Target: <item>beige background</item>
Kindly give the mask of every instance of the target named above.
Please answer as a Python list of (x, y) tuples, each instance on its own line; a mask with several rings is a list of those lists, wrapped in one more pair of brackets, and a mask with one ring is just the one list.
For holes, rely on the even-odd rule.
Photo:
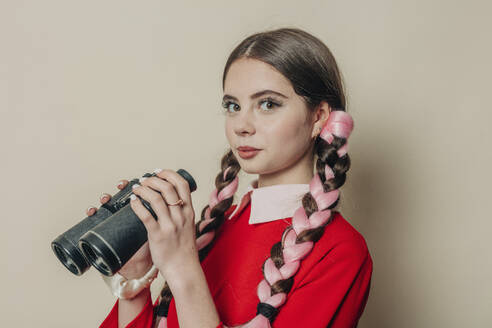
[[(492, 51), (489, 1), (269, 1), (179, 1), (5, 1), (0, 1), (0, 124), (2, 188), (1, 271), (2, 287), (0, 327), (97, 327), (115, 303), (95, 268), (78, 278), (67, 271), (52, 254), (50, 241), (83, 218), (88, 205), (97, 205), (101, 192), (115, 193), (118, 179), (136, 177), (157, 167), (189, 170), (199, 182), (193, 199), (197, 212), (205, 205), (219, 167), (219, 158), (228, 146), (223, 131), (221, 75), (227, 57), (235, 45), (253, 32), (285, 26), (301, 27), (322, 39), (331, 48), (343, 72), (348, 94), (348, 109), (355, 121), (349, 152), (353, 164), (343, 191), (342, 214), (365, 236), (375, 264), (371, 294), (359, 327), (490, 327), (492, 320), (492, 283), (490, 191), (491, 179), (490, 84)], [(241, 191), (251, 177), (242, 175)], [(154, 298), (160, 286), (153, 285)]]

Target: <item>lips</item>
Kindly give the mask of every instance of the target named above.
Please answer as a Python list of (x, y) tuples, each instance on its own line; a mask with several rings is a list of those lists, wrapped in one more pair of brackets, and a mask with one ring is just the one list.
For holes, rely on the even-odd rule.
[(238, 150), (238, 154), (241, 158), (245, 159), (249, 159), (254, 157), (262, 150), (252, 147), (245, 146), (243, 147), (239, 147)]
[(243, 146), (236, 148), (240, 151), (249, 151), (260, 150), (258, 149), (253, 147), (247, 146)]

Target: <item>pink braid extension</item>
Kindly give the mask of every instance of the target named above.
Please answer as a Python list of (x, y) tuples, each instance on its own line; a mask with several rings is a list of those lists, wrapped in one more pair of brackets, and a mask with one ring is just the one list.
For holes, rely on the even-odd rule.
[[(238, 186), (238, 176), (236, 176), (232, 182), (225, 187), (217, 194), (218, 189), (216, 187), (210, 195), (209, 205), (205, 212), (205, 219), (199, 222), (198, 229), (200, 233), (203, 229), (215, 219), (210, 217), (211, 209), (213, 208), (221, 201), (228, 198), (232, 197), (236, 193)], [(198, 250), (200, 250), (209, 244), (213, 240), (215, 235), (215, 231), (210, 231), (202, 235), (197, 238), (196, 242)], [(225, 180), (227, 173), (231, 167), (228, 167), (223, 174), (223, 180)]]
[[(330, 209), (322, 210), (333, 204), (339, 197), (339, 189), (325, 192), (319, 174), (315, 174), (310, 184), (310, 192), (315, 200), (319, 210), (315, 212), (308, 218), (303, 206), (299, 207), (295, 212), (292, 219), (292, 223), (293, 229), (286, 230), (283, 237), (283, 246), (282, 250), (284, 262), (283, 267), (277, 268), (270, 256), (265, 262), (263, 270), (265, 278), (259, 284), (257, 288), (257, 292), (260, 302), (269, 304), (275, 308), (278, 308), (285, 303), (287, 297), (286, 293), (279, 293), (272, 295), (271, 286), (280, 280), (284, 280), (294, 276), (300, 266), (300, 262), (312, 249), (315, 244), (311, 241), (296, 243), (298, 235), (306, 230), (313, 229), (321, 226), (329, 220), (332, 214)], [(353, 122), (351, 116), (347, 113), (343, 111), (332, 111), (320, 135), (320, 136), (330, 144), (333, 140), (333, 135), (347, 139), (353, 128)], [(262, 314), (258, 314), (252, 320), (245, 324), (233, 328), (271, 328), (270, 320)], [(334, 173), (330, 167), (326, 164), (325, 169), (326, 179), (330, 179), (334, 177)], [(347, 142), (337, 152), (340, 157), (346, 154), (347, 150)]]
[[(353, 129), (354, 124), (351, 115), (344, 111), (332, 111), (329, 115), (328, 119), (325, 125), (320, 134), (320, 137), (330, 144), (332, 143), (334, 135), (338, 137), (347, 139)], [(348, 152), (348, 144), (347, 142), (337, 151), (340, 158), (341, 157)], [(325, 178), (328, 179), (328, 176)]]

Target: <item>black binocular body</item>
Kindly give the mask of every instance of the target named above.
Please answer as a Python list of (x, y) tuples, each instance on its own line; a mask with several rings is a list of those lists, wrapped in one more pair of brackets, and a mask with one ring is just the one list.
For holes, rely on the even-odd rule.
[[(137, 178), (130, 181), (126, 187), (111, 197), (109, 201), (101, 206), (94, 215), (85, 218), (52, 241), (51, 247), (57, 257), (69, 271), (79, 276), (89, 269), (91, 265), (107, 276), (113, 276), (134, 255), (147, 240), (147, 232), (145, 226), (131, 208), (130, 201), (133, 185), (139, 182)], [(197, 189), (195, 181), (191, 175), (183, 169), (176, 171), (189, 183), (191, 193)], [(137, 195), (146, 208), (157, 221), (157, 216), (148, 202)], [(156, 176), (156, 173), (145, 173), (143, 177)]]

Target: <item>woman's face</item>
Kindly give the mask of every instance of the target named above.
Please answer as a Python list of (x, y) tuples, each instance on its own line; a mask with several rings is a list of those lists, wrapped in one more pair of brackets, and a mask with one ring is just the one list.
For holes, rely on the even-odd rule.
[[(224, 86), (223, 110), (225, 114), (225, 133), (231, 148), (241, 167), (246, 172), (252, 174), (268, 174), (287, 169), (295, 164), (303, 157), (313, 155), (306, 152), (311, 150), (313, 130), (313, 124), (312, 115), (308, 115), (308, 110), (302, 97), (296, 94), (289, 80), (271, 66), (259, 60), (244, 57), (232, 63), (227, 74)], [(243, 158), (244, 154), (237, 149), (242, 146), (247, 146), (260, 149), (253, 157)]]

